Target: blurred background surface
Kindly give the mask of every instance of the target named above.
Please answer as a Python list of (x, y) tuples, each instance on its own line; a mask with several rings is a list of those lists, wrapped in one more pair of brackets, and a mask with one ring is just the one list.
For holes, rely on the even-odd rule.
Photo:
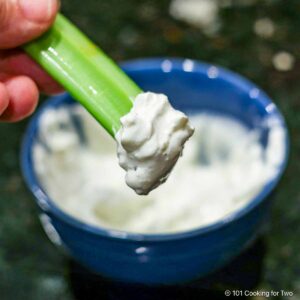
[[(62, 12), (73, 21), (110, 55), (118, 62), (134, 58), (160, 56), (183, 57), (201, 60), (228, 68), (245, 76), (263, 88), (277, 104), (287, 120), (291, 138), (291, 153), (288, 168), (277, 190), (268, 233), (251, 251), (251, 257), (260, 257), (264, 253), (263, 262), (255, 287), (260, 290), (291, 291), (295, 294), (292, 299), (300, 299), (300, 129), (300, 0), (133, 0), (62, 0)], [(78, 296), (78, 291), (74, 291), (74, 283), (83, 282), (84, 272), (69, 264), (64, 257), (47, 239), (40, 226), (34, 202), (22, 179), (19, 166), (19, 152), (22, 135), (28, 120), (15, 124), (0, 124), (0, 300), (58, 300), (87, 299), (92, 300), (91, 296)], [(256, 273), (248, 264), (261, 264), (252, 260), (238, 271), (253, 280)], [(232, 282), (220, 283), (231, 287), (243, 287), (242, 276)], [(87, 293), (90, 284), (88, 280), (80, 293)], [(106, 299), (99, 295), (99, 299)], [(223, 273), (221, 281), (225, 278)]]

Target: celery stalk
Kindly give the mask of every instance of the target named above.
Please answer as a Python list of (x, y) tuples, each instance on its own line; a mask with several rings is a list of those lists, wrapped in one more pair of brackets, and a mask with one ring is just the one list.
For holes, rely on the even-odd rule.
[(136, 95), (140, 93), (141, 89), (109, 58), (74, 25), (59, 13), (55, 22), (48, 32), (39, 38), (25, 45), (24, 50), (37, 62), (58, 82), (71, 94), (74, 99), (82, 104), (109, 133), (114, 137), (120, 126), (120, 118), (129, 112), (132, 106), (132, 102)]

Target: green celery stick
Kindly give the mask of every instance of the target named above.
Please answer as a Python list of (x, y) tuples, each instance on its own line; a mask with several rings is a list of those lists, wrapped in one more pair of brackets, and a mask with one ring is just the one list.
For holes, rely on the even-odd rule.
[(75, 26), (62, 15), (58, 14), (55, 22), (48, 32), (39, 38), (25, 45), (24, 50), (37, 62), (58, 82), (71, 94), (74, 99), (82, 104), (109, 133), (114, 137), (120, 126), (120, 118), (129, 112), (132, 106), (133, 99), (142, 91), (124, 72), (91, 41)]

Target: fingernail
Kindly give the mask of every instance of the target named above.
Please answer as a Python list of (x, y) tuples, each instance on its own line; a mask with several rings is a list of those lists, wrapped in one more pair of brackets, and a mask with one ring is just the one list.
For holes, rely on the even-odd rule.
[(19, 0), (19, 4), (21, 9), (24, 16), (31, 21), (36, 22), (45, 22), (49, 21), (52, 17), (54, 13), (54, 8), (57, 4), (57, 0)]

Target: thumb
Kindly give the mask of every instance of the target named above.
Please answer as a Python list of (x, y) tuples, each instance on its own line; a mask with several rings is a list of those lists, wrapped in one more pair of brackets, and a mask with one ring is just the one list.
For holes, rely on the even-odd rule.
[(21, 45), (37, 37), (47, 30), (54, 20), (59, 7), (58, 0), (0, 0), (0, 49), (14, 48)]

